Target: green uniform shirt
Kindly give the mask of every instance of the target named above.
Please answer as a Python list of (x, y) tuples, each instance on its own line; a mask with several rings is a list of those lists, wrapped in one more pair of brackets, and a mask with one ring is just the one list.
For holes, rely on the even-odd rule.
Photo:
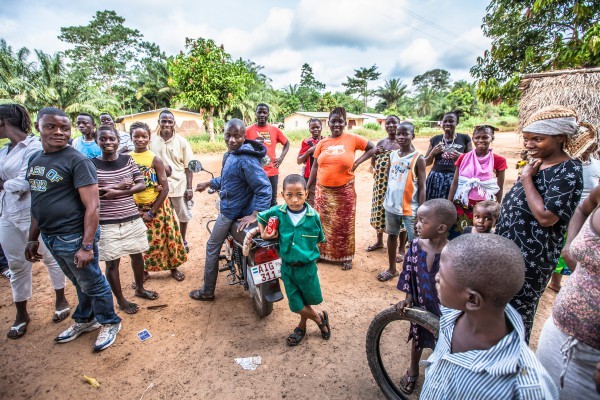
[(273, 206), (268, 210), (258, 213), (257, 219), (260, 224), (266, 226), (270, 217), (274, 216), (279, 219), (279, 254), (282, 260), (287, 263), (307, 263), (312, 262), (318, 259), (320, 255), (318, 243), (325, 242), (325, 238), (319, 215), (310, 205), (306, 204), (307, 209), (305, 214), (296, 226), (293, 225), (288, 213), (288, 208), (286, 204)]

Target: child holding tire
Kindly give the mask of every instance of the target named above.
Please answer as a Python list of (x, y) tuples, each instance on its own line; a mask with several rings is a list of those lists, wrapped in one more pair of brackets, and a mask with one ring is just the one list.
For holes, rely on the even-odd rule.
[[(331, 333), (328, 314), (325, 310), (319, 315), (311, 306), (320, 304), (323, 300), (317, 271), (316, 262), (320, 255), (318, 243), (324, 242), (325, 238), (319, 215), (306, 201), (308, 193), (305, 179), (296, 173), (284, 178), (282, 196), (285, 201), (285, 205), (276, 205), (265, 211), (258, 213), (257, 218), (262, 238), (266, 240), (279, 238), (279, 254), (282, 260), (281, 275), (291, 311), (300, 315), (300, 322), (287, 339), (287, 345), (296, 346), (301, 343), (306, 334), (307, 319), (314, 321), (319, 328), (323, 339), (328, 340)], [(267, 233), (266, 227), (271, 217), (277, 218), (279, 222), (278, 229), (271, 233)]]

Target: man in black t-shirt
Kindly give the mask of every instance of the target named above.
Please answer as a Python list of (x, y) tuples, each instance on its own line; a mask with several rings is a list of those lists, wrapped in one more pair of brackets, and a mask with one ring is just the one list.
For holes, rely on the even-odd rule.
[(71, 122), (64, 111), (49, 107), (39, 111), (35, 127), (40, 132), (43, 151), (36, 154), (29, 160), (27, 176), (31, 189), (31, 205), (32, 215), (26, 257), (31, 262), (39, 261), (42, 257), (38, 252), (38, 238), (41, 232), (42, 239), (66, 275), (76, 287), (79, 303), (72, 316), (74, 321), (73, 325), (55, 338), (56, 342), (63, 343), (73, 340), (83, 333), (101, 328), (94, 347), (94, 351), (102, 351), (114, 342), (121, 327), (121, 318), (115, 313), (111, 289), (98, 264), (99, 214), (99, 195), (95, 168), (91, 160), (67, 144), (71, 134)]

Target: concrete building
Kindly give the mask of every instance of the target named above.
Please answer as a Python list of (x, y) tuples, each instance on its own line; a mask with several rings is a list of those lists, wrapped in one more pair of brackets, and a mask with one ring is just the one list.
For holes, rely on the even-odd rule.
[[(307, 112), (299, 111), (285, 117), (284, 122), (284, 130), (297, 130), (308, 129), (308, 121), (312, 118), (317, 118), (323, 123), (324, 131), (327, 126), (329, 112)], [(361, 115), (351, 114), (353, 113), (347, 113), (347, 129), (350, 130), (356, 127), (362, 127), (364, 123), (365, 117)]]
[[(174, 116), (176, 125), (175, 126), (175, 131), (183, 136), (190, 135), (200, 134), (205, 132), (204, 125), (204, 120), (202, 115), (198, 113), (169, 108), (168, 109)], [(126, 115), (117, 117), (115, 121), (118, 128), (128, 132), (131, 124), (138, 121), (148, 124), (154, 134), (157, 131), (159, 115), (164, 109), (158, 109), (156, 110), (148, 111), (135, 114)]]

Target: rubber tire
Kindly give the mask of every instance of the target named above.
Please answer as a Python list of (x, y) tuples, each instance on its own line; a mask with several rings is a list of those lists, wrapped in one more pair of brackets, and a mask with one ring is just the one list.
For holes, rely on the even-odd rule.
[(400, 320), (413, 322), (424, 327), (433, 332), (437, 339), (437, 323), (439, 323), (439, 318), (433, 314), (420, 310), (406, 309), (403, 316), (392, 306), (385, 309), (375, 316), (368, 329), (366, 337), (366, 353), (369, 366), (375, 381), (386, 397), (391, 400), (404, 399), (408, 399), (394, 384), (386, 371), (380, 356), (379, 342), (383, 331), (389, 323)]
[(253, 260), (249, 257), (247, 257), (246, 269), (245, 273), (249, 288), (248, 289), (252, 298), (253, 309), (259, 318), (264, 318), (268, 316), (272, 313), (273, 309), (273, 304), (265, 299), (263, 294), (259, 287), (254, 286), (252, 279), (252, 275), (250, 269), (254, 264)]

